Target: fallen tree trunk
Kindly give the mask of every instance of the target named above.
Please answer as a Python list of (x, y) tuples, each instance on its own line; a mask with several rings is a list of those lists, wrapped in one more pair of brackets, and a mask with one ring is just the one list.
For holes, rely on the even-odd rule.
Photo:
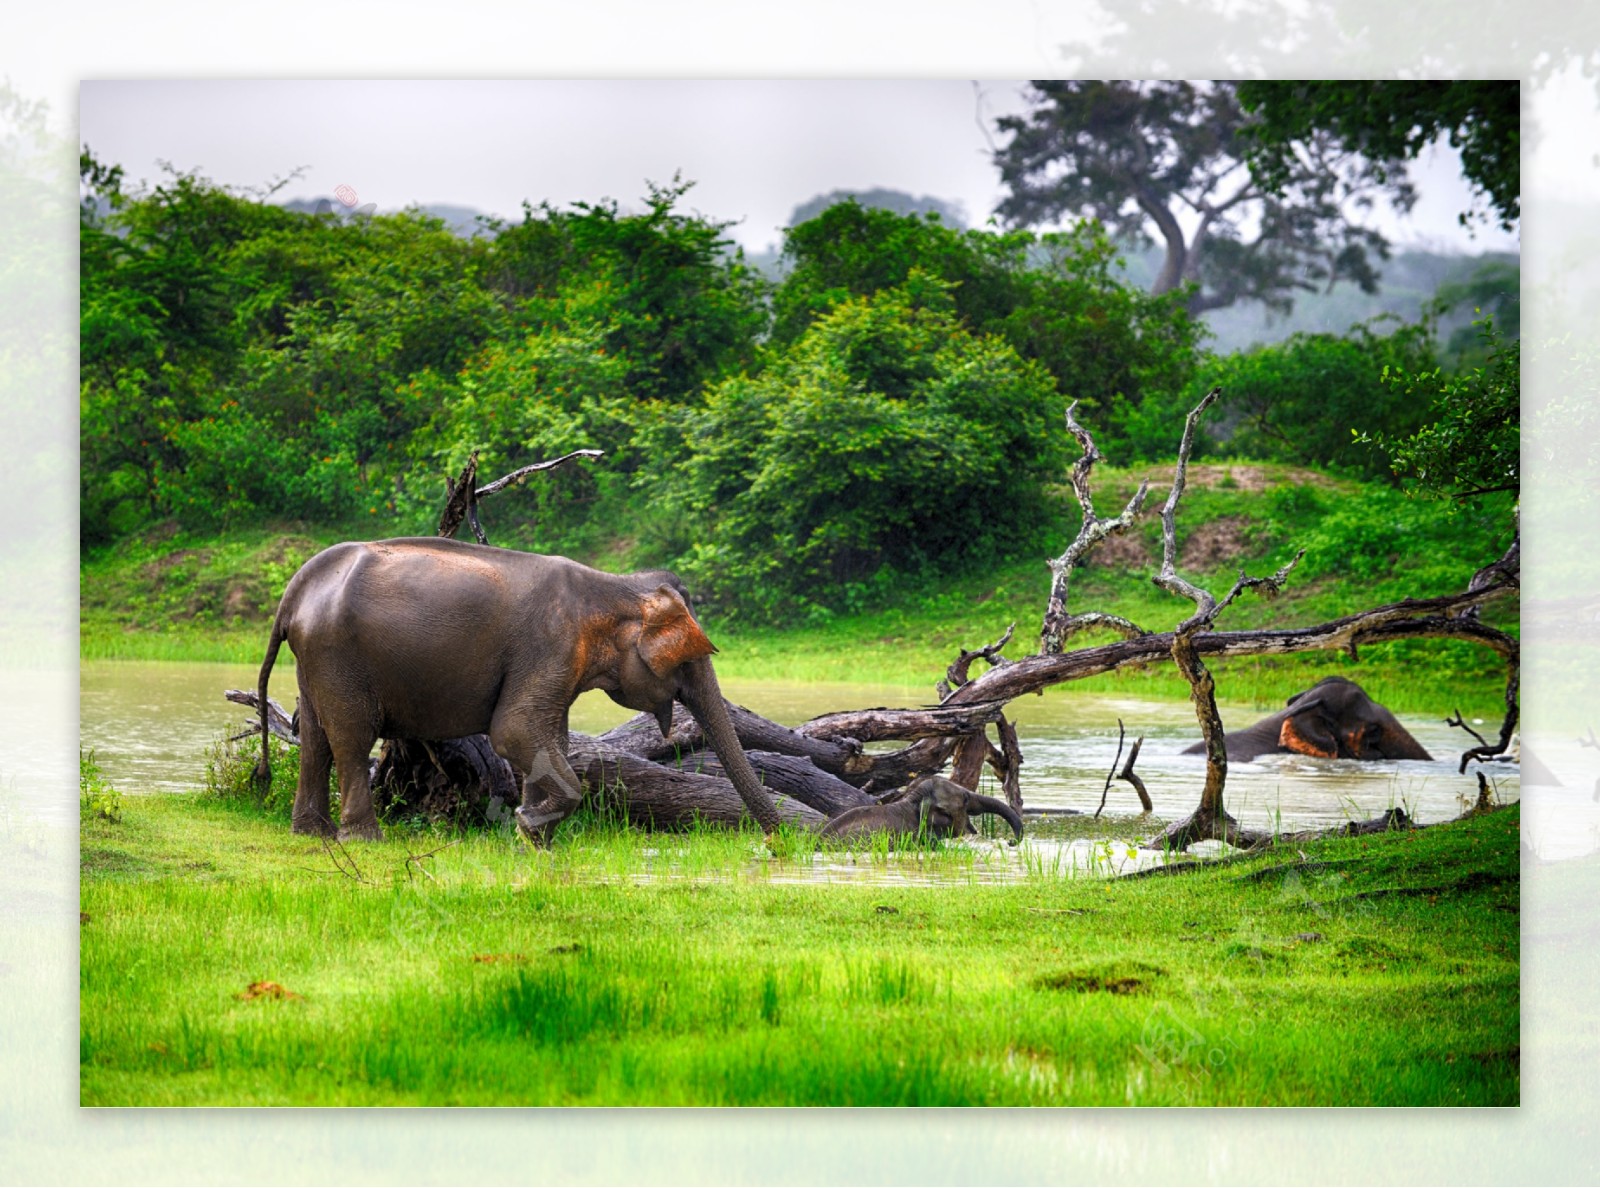
[[(600, 806), (625, 817), (630, 823), (648, 828), (683, 829), (702, 822), (735, 825), (744, 822), (755, 824), (731, 782), (717, 776), (696, 773), (654, 763), (588, 736), (574, 735), (567, 757), (587, 792)], [(779, 815), (785, 822), (810, 829), (820, 828), (828, 816), (790, 798), (780, 797), (777, 803)]]
[[(797, 800), (829, 818), (852, 808), (877, 804), (876, 798), (831, 774), (820, 770), (809, 758), (763, 751), (746, 751), (746, 755), (766, 788), (779, 795)], [(718, 757), (712, 751), (697, 751), (684, 756), (674, 764), (679, 770), (726, 779), (727, 775)]]

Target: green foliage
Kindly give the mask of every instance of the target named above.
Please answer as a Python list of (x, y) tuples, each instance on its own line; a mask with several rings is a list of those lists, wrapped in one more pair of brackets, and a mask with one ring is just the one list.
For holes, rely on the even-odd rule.
[(514, 300), (523, 323), (562, 330), (599, 328), (605, 351), (626, 361), (622, 382), (633, 398), (681, 403), (692, 400), (705, 385), (752, 362), (758, 337), (767, 329), (766, 284), (723, 234), (727, 225), (677, 211), (675, 206), (693, 184), (675, 180), (670, 186), (651, 185), (644, 214), (623, 215), (615, 202), (576, 203), (571, 211), (525, 205), (522, 224), (500, 227), (488, 248), (489, 284)]
[(1386, 387), (1406, 403), (1425, 408), (1435, 419), (1408, 436), (1376, 429), (1356, 433), (1356, 442), (1373, 445), (1386, 456), (1393, 471), (1413, 491), (1464, 501), (1499, 492), (1519, 493), (1520, 413), (1520, 342), (1501, 340), (1490, 319), (1479, 323), (1488, 363), (1452, 377), (1438, 368), (1412, 371), (1400, 366), (1385, 366), (1383, 377)]
[[(1379, 81), (1248, 81), (1238, 84), (1239, 103), (1256, 118), (1240, 133), (1248, 147), (1246, 157), (1256, 178), (1269, 187), (1283, 187), (1295, 165), (1295, 145), (1323, 132), (1374, 160), (1412, 160), (1442, 135), (1460, 152), (1463, 173), (1490, 202), (1503, 227), (1509, 228), (1520, 216), (1520, 85), (1516, 80), (1456, 81), (1387, 80)], [(1461, 223), (1469, 223), (1469, 212), (1461, 213)]]
[[(1330, 500), (1328, 510), (1298, 540), (1307, 552), (1295, 580), (1305, 582), (1336, 575), (1360, 584), (1364, 605), (1463, 590), (1472, 573), (1502, 553), (1514, 528), (1504, 498), (1465, 513), (1439, 502), (1409, 499), (1402, 491), (1373, 487), (1360, 500)], [(1468, 552), (1463, 545), (1477, 541)], [(1286, 507), (1279, 501), (1273, 512)]]
[[(1440, 284), (1432, 305), (1442, 315), (1461, 306), (1470, 306), (1479, 318), (1454, 330), (1442, 349), (1442, 356), (1454, 370), (1487, 362), (1498, 338), (1520, 338), (1520, 266), (1513, 261), (1490, 259), (1482, 262), (1465, 276)], [(1496, 338), (1485, 334), (1481, 323), (1486, 318), (1494, 323)]]
[(351, 220), (289, 211), (190, 174), (176, 174), (145, 194), (122, 194), (119, 176), (84, 154), (85, 186), (107, 190), (108, 213), (88, 200), (80, 217), (82, 527), (87, 544), (111, 540), (151, 520), (173, 515), (196, 529), (232, 526), (272, 515), (337, 520), (378, 507), (403, 455), (398, 448), (427, 413), (406, 402), (402, 380), (423, 368), (451, 369), (503, 322), (503, 303), (477, 281), (482, 247), (451, 235), (440, 222), (414, 213)]
[(1385, 319), (1353, 328), (1349, 335), (1298, 334), (1280, 343), (1218, 359), (1207, 377), (1223, 388), (1223, 407), (1232, 430), (1228, 446), (1243, 456), (1329, 466), (1374, 478), (1388, 473), (1385, 461), (1351, 437), (1356, 427), (1369, 427), (1389, 435), (1413, 433), (1423, 422), (1426, 413), (1420, 401), (1382, 380), (1386, 369), (1412, 371), (1433, 366), (1430, 324), (1384, 325)]
[(995, 337), (979, 337), (962, 328), (953, 311), (948, 286), (916, 272), (905, 287), (840, 304), (758, 374), (729, 379), (708, 393), (704, 408), (687, 412), (670, 425), (683, 460), (661, 480), (659, 491), (683, 512), (688, 547), (676, 563), (698, 590), (730, 607), (768, 617), (796, 608), (818, 614), (862, 604), (900, 573), (953, 564), (983, 548), (1013, 549), (1035, 534), (1043, 483), (1060, 475), (1063, 436), (1052, 429), (1059, 409), (1048, 375)]
[(105, 779), (96, 760), (93, 749), (85, 750), (80, 747), (80, 811), (83, 816), (102, 820), (113, 825), (122, 821), (122, 794)]
[(847, 300), (906, 285), (915, 272), (949, 284), (954, 313), (970, 332), (1001, 336), (1022, 358), (1036, 361), (1050, 372), (1065, 400), (1081, 400), (1084, 415), (1097, 421), (1097, 438), (1108, 455), (1129, 460), (1167, 455), (1174, 447), (1168, 419), (1188, 411), (1203, 325), (1188, 315), (1177, 297), (1151, 297), (1128, 285), (1119, 273), (1117, 251), (1098, 224), (1084, 221), (1070, 231), (1036, 236), (1027, 232), (959, 231), (932, 217), (894, 214), (844, 201), (788, 232), (784, 251), (792, 269), (774, 296), (774, 344), (787, 347), (823, 314)]
[(411, 440), (414, 464), (400, 508), (416, 531), (431, 531), (441, 506), (437, 475), (458, 473), (473, 449), (479, 452), (479, 474), (487, 480), (531, 462), (579, 449), (601, 449), (607, 455), (597, 463), (578, 463), (495, 496), (492, 512), (496, 540), (531, 540), (547, 551), (591, 517), (600, 501), (626, 496), (626, 475), (640, 466), (641, 457), (634, 440), (639, 426), (656, 419), (655, 405), (632, 400), (627, 387), (628, 361), (606, 350), (604, 331), (591, 323), (564, 328), (548, 327), (487, 345), (453, 375), (425, 372), (411, 382), (412, 399), (435, 410), (431, 419)]
[[(205, 795), (227, 804), (250, 807), (263, 811), (276, 819), (287, 821), (290, 816), (297, 787), (300, 751), (269, 734), (267, 744), (271, 765), (271, 783), (265, 790), (258, 785), (255, 776), (261, 745), (259, 735), (253, 734), (237, 742), (219, 738), (208, 750), (202, 788)], [(330, 774), (330, 787), (336, 800), (336, 783)]]

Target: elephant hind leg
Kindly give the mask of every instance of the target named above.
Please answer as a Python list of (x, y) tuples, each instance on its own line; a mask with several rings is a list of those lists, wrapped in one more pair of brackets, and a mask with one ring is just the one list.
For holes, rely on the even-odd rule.
[(338, 776), (341, 806), (338, 840), (381, 840), (383, 835), (377, 819), (370, 782), (370, 753), (377, 736), (371, 726), (364, 723), (342, 720), (327, 727), (334, 767)]
[(302, 686), (297, 710), (299, 740), (299, 772), (291, 820), (292, 833), (332, 837), (336, 832), (331, 817), (329, 799), (329, 779), (332, 760), (332, 752), (327, 734), (322, 728), (313, 705)]

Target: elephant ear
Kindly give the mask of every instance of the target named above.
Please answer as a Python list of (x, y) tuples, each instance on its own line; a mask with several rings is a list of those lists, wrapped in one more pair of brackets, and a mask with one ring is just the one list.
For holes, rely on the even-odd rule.
[(716, 650), (693, 617), (681, 595), (669, 585), (664, 584), (642, 598), (642, 627), (636, 648), (655, 677), (664, 678), (682, 664), (714, 654)]
[(1288, 751), (1320, 758), (1337, 758), (1339, 753), (1337, 738), (1330, 732), (1319, 714), (1313, 712), (1320, 704), (1320, 698), (1299, 708), (1293, 713), (1285, 717), (1280, 728), (1279, 746)]

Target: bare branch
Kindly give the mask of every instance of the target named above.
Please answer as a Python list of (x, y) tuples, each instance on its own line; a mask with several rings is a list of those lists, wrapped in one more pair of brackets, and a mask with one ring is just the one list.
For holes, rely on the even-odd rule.
[(477, 450), (472, 451), (459, 479), (452, 480), (446, 475), (447, 499), (435, 534), (442, 537), (454, 537), (463, 522), (468, 523), (480, 545), (489, 543), (478, 517), (477, 504), (479, 499), (495, 494), (522, 481), (533, 474), (553, 469), (575, 458), (597, 458), (603, 456), (603, 451), (592, 449), (580, 449), (549, 460), (525, 466), (481, 487), (476, 486)]
[(949, 698), (953, 689), (969, 684), (968, 671), (973, 660), (982, 658), (993, 668), (1009, 663), (1001, 654), (1001, 650), (1011, 639), (1015, 629), (1014, 621), (997, 642), (987, 647), (972, 651), (963, 649), (953, 663), (948, 667), (946, 677), (936, 686), (941, 702)]
[(1133, 745), (1121, 772), (1117, 774), (1118, 778), (1131, 784), (1139, 797), (1143, 812), (1148, 814), (1153, 811), (1153, 803), (1143, 782), (1134, 769), (1144, 738), (1140, 736)]
[(1192, 585), (1176, 572), (1176, 539), (1175, 520), (1176, 510), (1186, 486), (1187, 465), (1192, 449), (1196, 428), (1200, 417), (1221, 394), (1221, 388), (1212, 388), (1187, 416), (1174, 471), (1174, 479), (1160, 514), (1163, 534), (1163, 551), (1161, 567), (1155, 579), (1156, 584), (1174, 594), (1188, 599), (1196, 604), (1196, 614), (1177, 627), (1175, 635), (1191, 635), (1211, 623), (1218, 607), (1211, 593)]
[(1464, 721), (1459, 708), (1455, 708), (1453, 718), (1447, 718), (1444, 723), (1447, 727), (1461, 728), (1471, 735), (1482, 746), (1488, 745), (1484, 737)]
[[(299, 746), (299, 741), (293, 718), (275, 699), (268, 697), (268, 727), (271, 734), (292, 745)], [(224, 698), (231, 702), (257, 709), (259, 704), (256, 690), (224, 690)], [(229, 741), (238, 741), (242, 738), (259, 736), (259, 723), (255, 722), (239, 734), (230, 737)]]
[(1083, 453), (1071, 472), (1071, 484), (1083, 514), (1080, 531), (1061, 557), (1049, 562), (1052, 582), (1041, 634), (1040, 654), (1056, 655), (1061, 653), (1066, 639), (1077, 631), (1093, 626), (1108, 626), (1129, 637), (1145, 634), (1142, 629), (1124, 618), (1105, 614), (1071, 615), (1066, 611), (1071, 568), (1107, 537), (1124, 533), (1141, 514), (1148, 491), (1148, 481), (1142, 482), (1120, 516), (1103, 518), (1096, 515), (1089, 481), (1094, 464), (1103, 459), (1090, 434), (1074, 417), (1075, 400), (1065, 412), (1065, 427), (1078, 441)]
[(502, 477), (485, 486), (477, 488), (475, 494), (480, 498), (494, 494), (520, 482), (532, 474), (555, 468), (574, 458), (598, 458), (603, 456), (604, 451), (593, 449), (579, 449), (553, 459), (523, 467)]
[(453, 538), (464, 521), (471, 521), (474, 531), (480, 543), (488, 544), (476, 519), (475, 507), (476, 499), (476, 474), (478, 451), (474, 450), (469, 456), (458, 480), (445, 476), (447, 496), (436, 530), (436, 535), (446, 538)]
[(1116, 775), (1117, 765), (1121, 759), (1125, 736), (1125, 729), (1122, 719), (1118, 719), (1119, 734), (1117, 750), (1110, 768), (1105, 779), (1101, 800), (1094, 814), (1095, 819), (1099, 817), (1105, 806), (1109, 793), (1110, 786)]
[(1213, 616), (1213, 620), (1246, 589), (1258, 589), (1263, 596), (1271, 598), (1280, 593), (1289, 575), (1305, 554), (1305, 548), (1300, 548), (1292, 559), (1271, 576), (1259, 578), (1249, 577), (1242, 569), (1235, 584), (1228, 594), (1217, 606)]

